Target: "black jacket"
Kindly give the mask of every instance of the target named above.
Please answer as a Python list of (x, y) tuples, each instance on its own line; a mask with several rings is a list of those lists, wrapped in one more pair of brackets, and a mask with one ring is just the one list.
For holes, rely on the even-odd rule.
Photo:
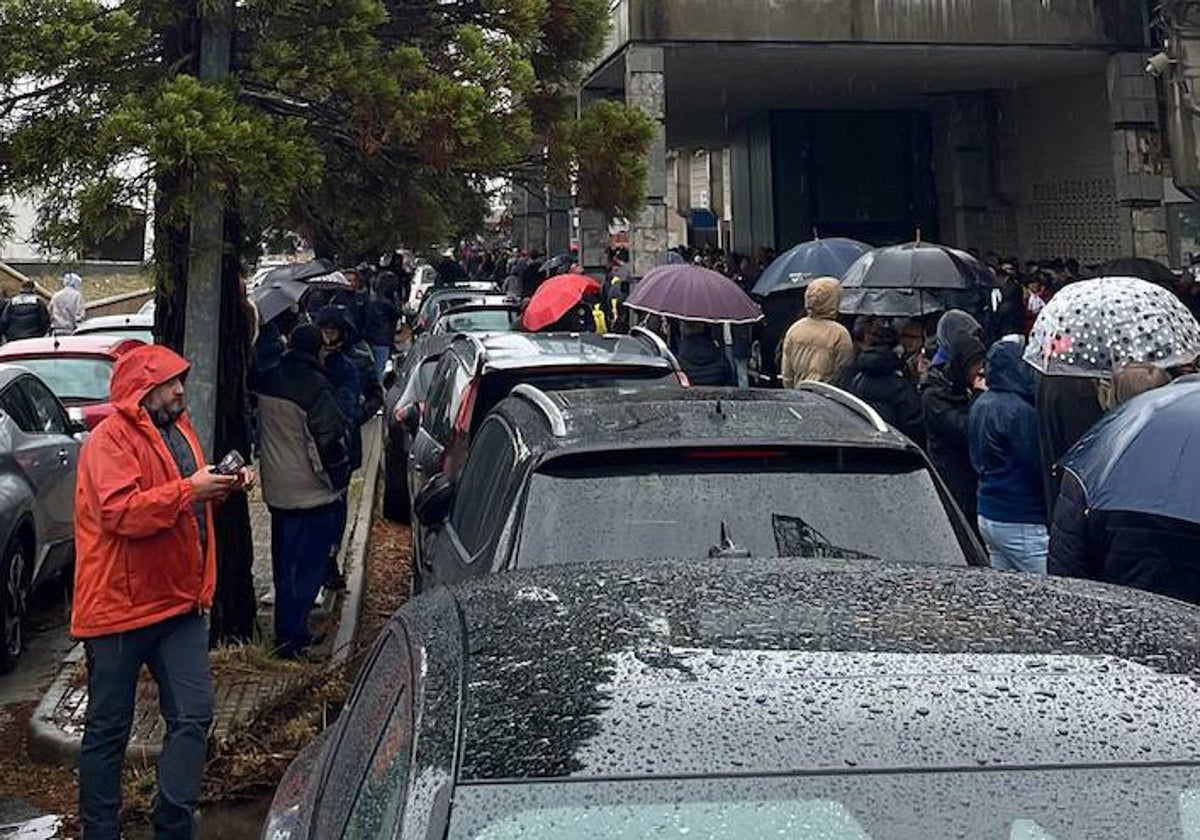
[(931, 367), (922, 386), (921, 394), (927, 440), (928, 455), (972, 527), (976, 527), (978, 478), (970, 460), (968, 430), (968, 420), (972, 396), (966, 377), (968, 367), (974, 359), (982, 358), (985, 349), (977, 339), (964, 335), (951, 347), (949, 364)]
[(1053, 515), (1060, 488), (1059, 478), (1053, 468), (1104, 414), (1098, 398), (1097, 380), (1077, 377), (1042, 376), (1038, 385), (1036, 402), (1038, 414), (1039, 440), (1048, 518)]
[(1049, 574), (1089, 579), (1137, 588), (1200, 605), (1200, 525), (1171, 518), (1141, 513), (1098, 511), (1086, 511), (1084, 494), (1077, 480), (1069, 474), (1063, 478), (1051, 530), (1048, 566)]
[(400, 308), (393, 295), (386, 294), (383, 290), (377, 289), (366, 302), (363, 338), (372, 346), (394, 346), (395, 334), (400, 315)]
[(680, 341), (676, 357), (693, 386), (728, 387), (736, 386), (736, 378), (734, 372), (721, 348), (712, 339), (702, 335), (684, 337)]
[(10, 341), (45, 336), (50, 328), (50, 316), (48, 307), (45, 301), (35, 293), (23, 292), (11, 298), (0, 317), (0, 328), (6, 340)]
[(926, 437), (921, 399), (913, 385), (906, 380), (902, 373), (902, 360), (887, 346), (860, 351), (843, 376), (843, 387), (872, 406), (886, 422), (893, 426), (919, 446), (925, 447)]

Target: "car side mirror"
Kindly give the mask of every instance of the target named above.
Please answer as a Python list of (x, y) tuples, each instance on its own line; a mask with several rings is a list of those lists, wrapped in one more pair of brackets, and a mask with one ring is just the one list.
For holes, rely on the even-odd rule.
[(414, 502), (414, 512), (419, 522), (424, 526), (431, 529), (438, 529), (445, 523), (449, 516), (456, 490), (453, 478), (440, 472), (419, 491)]

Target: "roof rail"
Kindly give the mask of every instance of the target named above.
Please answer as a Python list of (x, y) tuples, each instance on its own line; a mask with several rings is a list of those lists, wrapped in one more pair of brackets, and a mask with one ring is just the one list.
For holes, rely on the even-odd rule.
[(559, 406), (543, 391), (528, 383), (524, 383), (516, 386), (511, 392), (511, 396), (525, 400), (542, 412), (550, 424), (552, 434), (556, 437), (565, 437), (567, 433), (566, 420)]
[(886, 432), (890, 429), (878, 412), (870, 405), (855, 395), (827, 383), (814, 380), (806, 380), (796, 384), (796, 390), (817, 394), (825, 397), (852, 411), (867, 421), (879, 432)]
[(650, 345), (656, 352), (669, 361), (676, 372), (682, 371), (681, 365), (662, 337), (648, 328), (638, 325), (630, 329), (629, 335)]

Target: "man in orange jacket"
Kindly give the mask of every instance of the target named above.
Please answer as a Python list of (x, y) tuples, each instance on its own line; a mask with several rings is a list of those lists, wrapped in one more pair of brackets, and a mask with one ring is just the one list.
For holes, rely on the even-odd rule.
[(213, 701), (208, 659), (208, 615), (215, 588), (215, 540), (212, 521), (212, 506), (255, 480), (249, 469), (235, 476), (220, 475), (207, 465), (185, 408), (184, 382), (190, 365), (166, 347), (146, 345), (121, 357), (115, 365), (110, 394), (117, 411), (98, 426), (83, 446), (78, 470), (75, 509), (75, 592), (71, 633), (84, 641), (88, 668), (89, 703), (79, 767), (81, 816), (86, 840), (114, 840), (120, 836), (121, 782), (124, 755), (131, 730), (138, 677), (144, 663), (158, 684), (161, 710), (167, 726), (159, 768), (154, 823), (156, 837), (194, 837), (194, 808), (199, 798)]

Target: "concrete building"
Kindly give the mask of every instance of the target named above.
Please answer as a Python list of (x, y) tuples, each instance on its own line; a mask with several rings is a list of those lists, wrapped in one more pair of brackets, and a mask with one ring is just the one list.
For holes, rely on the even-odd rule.
[[(852, 236), (876, 244), (910, 241), (919, 229), (926, 240), (1027, 258), (1076, 256), (1086, 263), (1134, 254), (1179, 263), (1169, 246), (1168, 199), (1180, 203), (1164, 173), (1158, 88), (1145, 69), (1151, 35), (1147, 0), (613, 0), (610, 43), (583, 85), (582, 102), (621, 97), (661, 122), (662, 129), (651, 151), (650, 201), (630, 232), (637, 274), (665, 260), (665, 250), (695, 234), (683, 221), (706, 209), (730, 225), (721, 242), (745, 254), (765, 246), (781, 249), (819, 234)], [(581, 214), (586, 264), (595, 265), (603, 238), (589, 213)], [(696, 193), (697, 180), (707, 185), (707, 207)]]

